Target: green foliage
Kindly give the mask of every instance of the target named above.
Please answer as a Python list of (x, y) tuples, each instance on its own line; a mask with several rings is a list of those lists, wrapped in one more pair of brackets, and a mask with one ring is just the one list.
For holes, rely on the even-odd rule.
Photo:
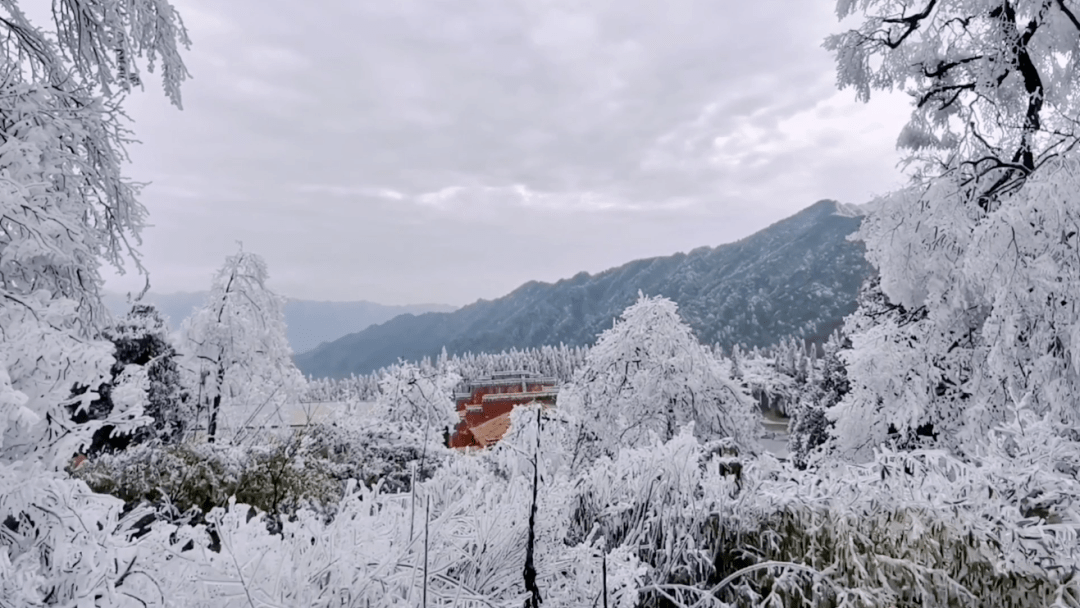
[(146, 502), (171, 505), (174, 511), (188, 512), (194, 509), (205, 514), (215, 507), (227, 506), (230, 497), (269, 514), (271, 525), (280, 525), (280, 518), (295, 513), (300, 507), (307, 507), (321, 513), (329, 513), (340, 499), (343, 485), (333, 464), (319, 457), (302, 435), (295, 435), (286, 441), (276, 440), (265, 446), (240, 448), (190, 442), (174, 445), (144, 444), (120, 453), (102, 455), (75, 472), (75, 476), (84, 480), (94, 491), (113, 495), (129, 504)]
[(197, 442), (165, 444), (157, 440), (115, 453), (101, 454), (73, 473), (96, 492), (114, 495), (129, 505), (148, 502), (174, 514), (196, 512), (196, 521), (216, 507), (227, 506), (231, 498), (267, 514), (267, 523), (271, 530), (280, 530), (282, 518), (292, 517), (303, 507), (329, 518), (335, 513), (347, 480), (355, 480), (366, 487), (389, 493), (409, 492), (414, 483), (430, 478), (447, 457), (446, 449), (434, 441), (425, 443), (421, 436), (370, 420), (360, 424), (342, 423), (317, 424), (295, 432), (286, 439), (267, 435), (266, 442), (235, 446)]
[(252, 450), (247, 465), (242, 469), (234, 495), (238, 501), (269, 513), (271, 521), (280, 522), (281, 515), (290, 515), (303, 507), (314, 508), (316, 512), (328, 513), (340, 499), (343, 485), (339, 480), (339, 475), (331, 463), (319, 458), (299, 439), (280, 444), (264, 450)]

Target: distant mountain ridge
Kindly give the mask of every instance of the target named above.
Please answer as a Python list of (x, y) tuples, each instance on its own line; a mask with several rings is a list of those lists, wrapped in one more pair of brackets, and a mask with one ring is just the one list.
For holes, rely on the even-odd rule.
[[(288, 299), (285, 306), (288, 342), (295, 353), (302, 353), (323, 344), (364, 329), (372, 325), (385, 322), (401, 314), (416, 314), (453, 311), (457, 307), (441, 304), (425, 304), (394, 306), (365, 301), (337, 302)], [(143, 301), (153, 305), (166, 316), (170, 327), (175, 330), (198, 307), (204, 305), (208, 291), (161, 294), (150, 292), (144, 296)], [(105, 292), (103, 299), (107, 307), (117, 316), (125, 315), (129, 308), (126, 297), (115, 293)]]
[(443, 347), (450, 353), (491, 352), (556, 344), (591, 345), (598, 333), (611, 326), (612, 320), (641, 293), (667, 296), (678, 303), (680, 313), (702, 342), (724, 345), (767, 346), (788, 335), (798, 335), (820, 343), (855, 309), (859, 287), (874, 271), (864, 257), (862, 244), (846, 240), (862, 222), (856, 207), (825, 199), (738, 242), (666, 256), (639, 260), (593, 275), (584, 272), (552, 284), (533, 281), (494, 301), (481, 300), (452, 312), (403, 315), (321, 346), (295, 358), (298, 367), (307, 375), (337, 377), (367, 373), (401, 359), (412, 360), (438, 355)]

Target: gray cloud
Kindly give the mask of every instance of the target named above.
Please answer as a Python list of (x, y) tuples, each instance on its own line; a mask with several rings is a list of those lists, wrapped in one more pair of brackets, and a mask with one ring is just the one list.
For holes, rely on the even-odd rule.
[(172, 111), (155, 90), (128, 100), (141, 145), (132, 149), (132, 178), (153, 181), (143, 194), (154, 226), (146, 231), (143, 250), (156, 290), (202, 289), (237, 239), (268, 259), (276, 288), (292, 297), (371, 300), (389, 303), (440, 301), (459, 304), (497, 296), (530, 279), (553, 280), (584, 270), (596, 271), (634, 259), (732, 241), (825, 197), (859, 203), (898, 184), (893, 143), (906, 110), (901, 100), (857, 106), (851, 93), (836, 93), (830, 56), (819, 47), (823, 36), (837, 28), (829, 2), (672, 0), (661, 2), (638, 0), (431, 0), (282, 2), (174, 0), (190, 28), (194, 45), (187, 59), (194, 78), (185, 90), (185, 112)]

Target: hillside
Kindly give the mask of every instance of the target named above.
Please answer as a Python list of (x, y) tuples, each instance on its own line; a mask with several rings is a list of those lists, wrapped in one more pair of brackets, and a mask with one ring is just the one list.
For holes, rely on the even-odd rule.
[[(428, 312), (448, 312), (456, 309), (452, 305), (426, 304), (393, 306), (364, 301), (338, 302), (288, 299), (285, 308), (288, 341), (294, 352), (301, 353), (313, 349), (319, 345), (407, 313), (420, 314)], [(204, 303), (208, 292), (184, 292), (165, 294), (150, 292), (144, 296), (143, 301), (154, 305), (166, 317), (170, 327), (175, 330), (190, 313)], [(114, 293), (106, 293), (103, 299), (114, 315), (123, 315), (129, 309), (125, 297)]]
[(664, 295), (679, 303), (680, 313), (703, 342), (765, 347), (785, 335), (799, 335), (820, 342), (854, 309), (859, 286), (873, 270), (863, 257), (861, 244), (845, 240), (858, 226), (861, 219), (833, 201), (821, 201), (796, 214), (735, 243), (695, 249), (690, 252), (636, 261), (593, 275), (583, 272), (555, 283), (529, 282), (496, 301), (481, 300), (450, 313), (406, 314), (339, 339), (296, 357), (297, 365), (306, 375), (340, 377), (355, 373), (366, 373), (402, 358), (410, 360), (437, 355), (444, 346), (449, 353), (497, 351), (562, 343), (569, 345), (591, 344), (597, 334), (611, 325), (613, 318), (636, 299), (639, 290), (648, 295)]

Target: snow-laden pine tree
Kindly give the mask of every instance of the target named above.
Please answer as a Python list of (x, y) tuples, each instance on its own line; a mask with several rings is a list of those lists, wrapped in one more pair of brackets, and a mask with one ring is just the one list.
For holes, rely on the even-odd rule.
[(152, 305), (135, 304), (126, 316), (104, 330), (102, 335), (114, 345), (114, 361), (110, 371), (112, 378), (99, 389), (100, 398), (92, 402), (87, 410), (78, 414), (74, 420), (81, 421), (109, 416), (116, 407), (112, 394), (122, 395), (133, 388), (129, 385), (134, 381), (146, 386), (140, 387), (146, 394), (144, 413), (153, 421), (130, 434), (119, 435), (109, 425), (97, 430), (86, 453), (91, 456), (102, 451), (125, 449), (128, 445), (154, 439), (167, 443), (179, 440), (189, 425), (194, 422), (194, 409), (190, 399), (183, 399), (176, 351), (168, 334), (168, 328), (158, 312)]
[(854, 348), (845, 355), (852, 375), (852, 393), (832, 412), (840, 448), (850, 454), (862, 453), (890, 438), (940, 445), (964, 453), (993, 427), (1025, 410), (1051, 417), (1062, 433), (1075, 435), (1080, 421), (1080, 254), (1080, 137), (1080, 73), (1080, 6), (1066, 0), (839, 0), (840, 17), (862, 12), (858, 28), (830, 38), (826, 45), (837, 53), (839, 85), (853, 87), (864, 101), (874, 89), (900, 89), (912, 96), (913, 112), (897, 143), (909, 152), (910, 186), (880, 199), (858, 234), (880, 274), (880, 291), (868, 297), (848, 325)]
[(792, 462), (799, 468), (806, 468), (818, 455), (819, 448), (828, 442), (831, 424), (827, 417), (828, 410), (835, 406), (850, 390), (846, 368), (840, 357), (841, 350), (850, 347), (850, 341), (835, 331), (824, 346), (824, 355), (816, 364), (810, 363), (810, 377), (790, 412), (789, 430), (789, 450)]
[(676, 303), (666, 298), (642, 296), (626, 309), (612, 327), (601, 334), (571, 384), (559, 395), (559, 407), (565, 407), (581, 422), (581, 455), (587, 459), (590, 453), (616, 454), (620, 446), (643, 446), (652, 441), (651, 436), (665, 442), (674, 437), (685, 424), (694, 423), (696, 436), (706, 440), (730, 437), (745, 451), (755, 451), (760, 430), (759, 413), (749, 397), (731, 376), (730, 365), (719, 360), (693, 336), (692, 331), (678, 316)]
[(267, 288), (268, 268), (260, 256), (242, 250), (228, 258), (216, 274), (205, 304), (184, 321), (183, 328), (186, 371), (193, 376), (192, 390), (205, 421), (208, 439), (212, 442), (220, 438), (230, 442), (243, 430), (290, 423), (285, 405), (296, 402), (306, 382), (292, 361), (292, 352), (287, 340), (284, 313), (285, 299)]

